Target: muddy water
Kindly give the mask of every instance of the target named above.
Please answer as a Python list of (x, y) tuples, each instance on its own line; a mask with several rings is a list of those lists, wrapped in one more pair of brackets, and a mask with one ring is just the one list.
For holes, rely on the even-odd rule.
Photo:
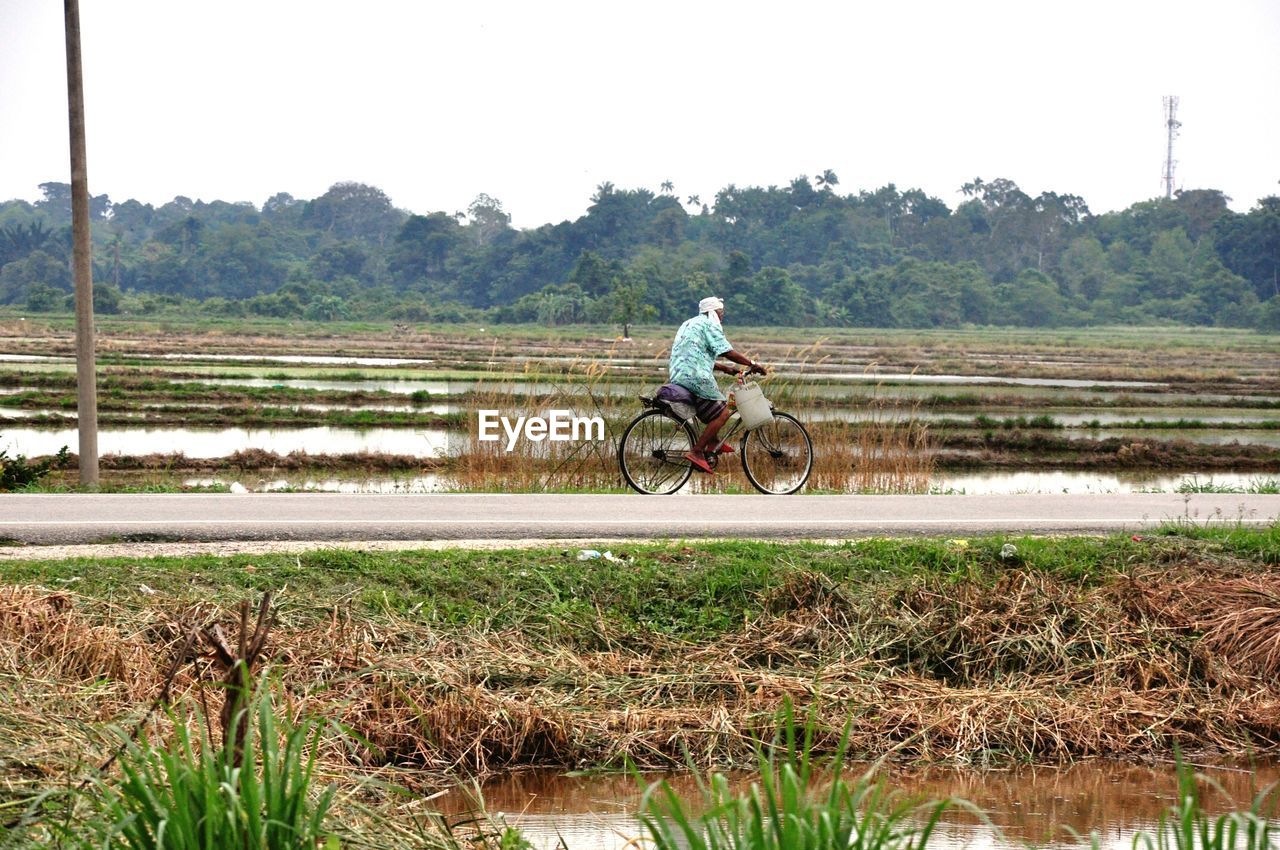
[[(1022, 767), (998, 771), (932, 769), (911, 771), (896, 768), (885, 775), (889, 785), (903, 793), (932, 800), (948, 797), (964, 798), (989, 815), (991, 826), (957, 809), (950, 810), (930, 847), (1080, 846), (1072, 831), (1084, 837), (1096, 830), (1102, 847), (1129, 848), (1136, 830), (1152, 831), (1161, 813), (1177, 800), (1177, 781), (1172, 765), (1146, 767), (1106, 762), (1090, 762), (1060, 768)], [(620, 776), (571, 778), (543, 773), (520, 773), (482, 787), (486, 810), (501, 813), (508, 824), (519, 827), (537, 848), (554, 848), (560, 840), (568, 850), (619, 850), (642, 833), (635, 816), (641, 797), (636, 781)], [(1210, 812), (1247, 808), (1259, 790), (1280, 778), (1280, 770), (1271, 764), (1257, 769), (1205, 769), (1204, 773), (1221, 786), (1221, 793), (1203, 785), (1202, 802)], [(432, 802), (446, 813), (462, 813), (471, 806), (467, 793), (454, 791)], [(695, 782), (685, 775), (668, 778), (683, 799), (696, 806), (698, 795)], [(738, 779), (744, 788), (751, 780), (745, 776)]]

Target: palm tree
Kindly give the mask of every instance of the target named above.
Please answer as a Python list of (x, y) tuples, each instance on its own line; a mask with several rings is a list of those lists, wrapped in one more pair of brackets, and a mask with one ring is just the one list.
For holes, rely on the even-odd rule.
[(674, 187), (673, 182), (669, 180), (664, 180), (660, 185), (660, 189), (663, 193), (668, 194), (673, 193)]
[(818, 186), (826, 191), (830, 191), (835, 186), (839, 184), (839, 178), (832, 169), (826, 169), (820, 174), (815, 176), (815, 180)]

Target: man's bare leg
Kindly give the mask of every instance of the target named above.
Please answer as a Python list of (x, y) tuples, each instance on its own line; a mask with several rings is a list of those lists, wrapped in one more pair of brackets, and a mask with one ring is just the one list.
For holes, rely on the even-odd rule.
[(701, 435), (693, 447), (692, 452), (704, 458), (709, 446), (719, 446), (718, 432), (731, 416), (733, 411), (726, 405), (723, 411), (706, 425)]

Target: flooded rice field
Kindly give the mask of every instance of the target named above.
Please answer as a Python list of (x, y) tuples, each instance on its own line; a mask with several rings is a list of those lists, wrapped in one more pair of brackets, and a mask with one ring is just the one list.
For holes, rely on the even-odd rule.
[[(1209, 476), (1239, 488), (1263, 475), (1280, 476), (1280, 347), (1257, 335), (1226, 333), (1201, 338), (1163, 330), (1105, 335), (1073, 332), (913, 334), (898, 332), (839, 333), (816, 345), (748, 336), (749, 349), (780, 368), (764, 384), (767, 395), (808, 424), (826, 457), (863, 458), (870, 449), (843, 446), (869, 430), (920, 427), (938, 456), (926, 487), (936, 492), (1118, 492), (1128, 489), (1176, 489)], [(270, 335), (136, 333), (104, 338), (99, 375), (100, 452), (105, 456), (167, 456), (208, 461), (248, 452), (318, 456), (398, 456), (426, 461), (465, 456), (472, 412), (491, 408), (516, 417), (555, 407), (604, 416), (616, 432), (641, 409), (636, 396), (654, 391), (665, 375), (666, 332), (650, 332), (631, 342), (567, 331), (458, 329), (424, 332), (399, 326), (384, 334), (365, 329), (350, 338), (306, 330)], [(36, 458), (76, 445), (73, 345), (64, 329), (20, 336), (0, 322), (0, 450)], [(268, 457), (249, 483), (235, 476), (209, 476), (203, 462), (197, 476), (245, 488), (364, 489), (376, 492), (439, 488), (435, 469), (398, 468), (390, 478), (366, 479), (361, 468), (323, 471), (279, 484)]]
[[(907, 795), (933, 800), (949, 797), (965, 799), (987, 814), (989, 825), (956, 807), (947, 812), (928, 846), (981, 848), (994, 847), (1089, 847), (1091, 833), (1096, 833), (1099, 847), (1131, 850), (1136, 831), (1153, 832), (1161, 814), (1178, 799), (1176, 775), (1172, 765), (1140, 766), (1118, 762), (1084, 762), (1064, 767), (1025, 766), (1002, 770), (890, 768), (884, 776), (889, 786)], [(636, 780), (623, 776), (574, 777), (529, 771), (486, 784), (481, 791), (488, 811), (501, 813), (505, 823), (519, 828), (538, 850), (624, 850), (642, 833), (636, 815), (641, 794)], [(1205, 768), (1204, 773), (1220, 788), (1203, 791), (1206, 810), (1246, 809), (1257, 794), (1280, 777), (1275, 764), (1243, 768)], [(700, 800), (694, 778), (677, 775), (667, 779), (674, 790), (691, 805)], [(469, 807), (468, 794), (456, 791), (432, 802), (447, 812), (462, 813)], [(752, 778), (744, 775), (736, 778), (744, 787)]]

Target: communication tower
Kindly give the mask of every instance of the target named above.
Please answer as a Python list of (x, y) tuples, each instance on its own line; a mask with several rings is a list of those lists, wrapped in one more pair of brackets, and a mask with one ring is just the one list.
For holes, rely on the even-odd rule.
[(1163, 181), (1165, 185), (1165, 199), (1171, 199), (1174, 191), (1174, 175), (1176, 162), (1173, 158), (1173, 143), (1182, 124), (1177, 120), (1176, 115), (1179, 100), (1178, 96), (1165, 96), (1163, 100), (1165, 120), (1167, 131), (1167, 149), (1164, 168)]

